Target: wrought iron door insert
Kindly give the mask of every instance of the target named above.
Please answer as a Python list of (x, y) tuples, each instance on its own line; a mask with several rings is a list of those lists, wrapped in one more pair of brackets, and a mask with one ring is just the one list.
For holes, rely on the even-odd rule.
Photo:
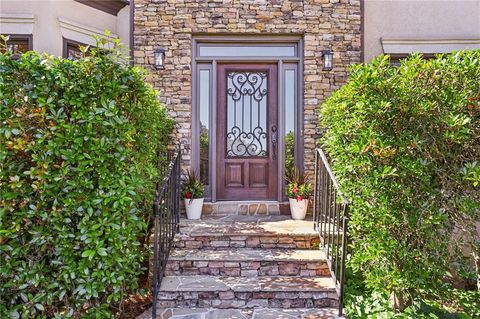
[(268, 134), (267, 127), (267, 105), (268, 81), (266, 72), (240, 72), (233, 71), (227, 73), (227, 138), (226, 157), (264, 157), (268, 156), (268, 151), (267, 140)]

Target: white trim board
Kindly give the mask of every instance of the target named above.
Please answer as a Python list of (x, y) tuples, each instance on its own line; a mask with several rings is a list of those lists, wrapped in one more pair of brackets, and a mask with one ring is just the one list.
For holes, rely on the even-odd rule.
[(480, 49), (480, 39), (386, 39), (380, 38), (384, 54), (409, 54), (415, 52), (435, 54), (433, 53), (449, 53), (455, 51)]
[(0, 33), (5, 34), (33, 34), (33, 29), (35, 22), (35, 15), (26, 13), (14, 14), (0, 13)]
[(103, 38), (107, 38), (112, 40), (118, 38), (117, 34), (112, 33), (107, 37), (105, 35), (104, 30), (97, 29), (62, 17), (58, 17), (59, 24), (62, 35), (65, 39), (76, 41), (82, 43), (89, 45), (96, 46), (96, 41), (92, 36), (97, 36)]

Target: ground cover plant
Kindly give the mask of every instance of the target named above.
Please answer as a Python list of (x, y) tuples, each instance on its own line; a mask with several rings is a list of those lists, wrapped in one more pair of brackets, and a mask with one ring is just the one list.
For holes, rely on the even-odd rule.
[(349, 274), (347, 281), (347, 313), (353, 318), (480, 318), (480, 295), (477, 287), (480, 243), (475, 224), (480, 218), (480, 50), (441, 56), (428, 60), (417, 54), (403, 60), (399, 66), (391, 66), (388, 55), (379, 57), (369, 64), (353, 66), (348, 83), (333, 94), (321, 108), (321, 124), (326, 130), (321, 142), (329, 155), (344, 194), (351, 203)]
[(14, 60), (8, 52), (0, 55), (0, 318), (106, 318), (120, 312), (122, 298), (138, 287), (137, 278), (143, 271), (141, 266), (148, 252), (141, 242), (147, 232), (149, 209), (158, 172), (156, 152), (165, 147), (172, 127), (172, 121), (157, 100), (156, 92), (146, 83), (143, 70), (131, 66), (117, 50), (96, 49), (89, 50), (89, 56), (75, 61), (29, 52)]

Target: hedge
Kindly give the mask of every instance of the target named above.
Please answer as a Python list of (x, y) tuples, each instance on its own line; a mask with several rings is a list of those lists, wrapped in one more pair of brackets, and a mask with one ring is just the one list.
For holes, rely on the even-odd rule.
[(112, 316), (110, 305), (120, 301), (127, 293), (138, 288), (137, 278), (142, 272), (142, 265), (146, 252), (141, 241), (146, 234), (150, 201), (153, 195), (154, 185), (157, 175), (155, 151), (166, 146), (172, 127), (172, 121), (157, 100), (156, 92), (146, 83), (144, 71), (128, 65), (116, 51), (92, 51), (90, 56), (76, 61), (28, 52), (15, 61), (9, 53), (0, 54), (0, 293), (0, 318), (18, 317), (99, 318)]
[[(351, 202), (350, 236), (351, 240), (349, 266), (352, 271), (361, 278), (363, 288), (393, 298), (396, 308), (401, 310), (416, 300), (439, 296), (447, 285), (445, 279), (454, 272), (465, 280), (475, 280), (474, 255), (478, 256), (479, 244), (474, 222), (480, 219), (480, 50), (441, 56), (428, 61), (417, 54), (402, 61), (399, 67), (392, 67), (388, 56), (381, 56), (369, 64), (352, 66), (348, 83), (333, 94), (321, 108), (321, 125), (326, 129), (321, 143), (330, 156), (343, 193)], [(464, 259), (460, 250), (473, 252)]]

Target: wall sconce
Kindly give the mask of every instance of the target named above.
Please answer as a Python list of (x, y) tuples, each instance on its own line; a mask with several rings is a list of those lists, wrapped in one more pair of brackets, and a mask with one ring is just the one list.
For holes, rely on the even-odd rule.
[(154, 50), (154, 65), (155, 69), (160, 70), (164, 69), (165, 54), (165, 50), (160, 48)]
[(324, 50), (326, 51), (322, 51), (322, 56), (324, 65), (323, 68), (324, 71), (331, 71), (333, 68), (333, 52), (329, 50)]

